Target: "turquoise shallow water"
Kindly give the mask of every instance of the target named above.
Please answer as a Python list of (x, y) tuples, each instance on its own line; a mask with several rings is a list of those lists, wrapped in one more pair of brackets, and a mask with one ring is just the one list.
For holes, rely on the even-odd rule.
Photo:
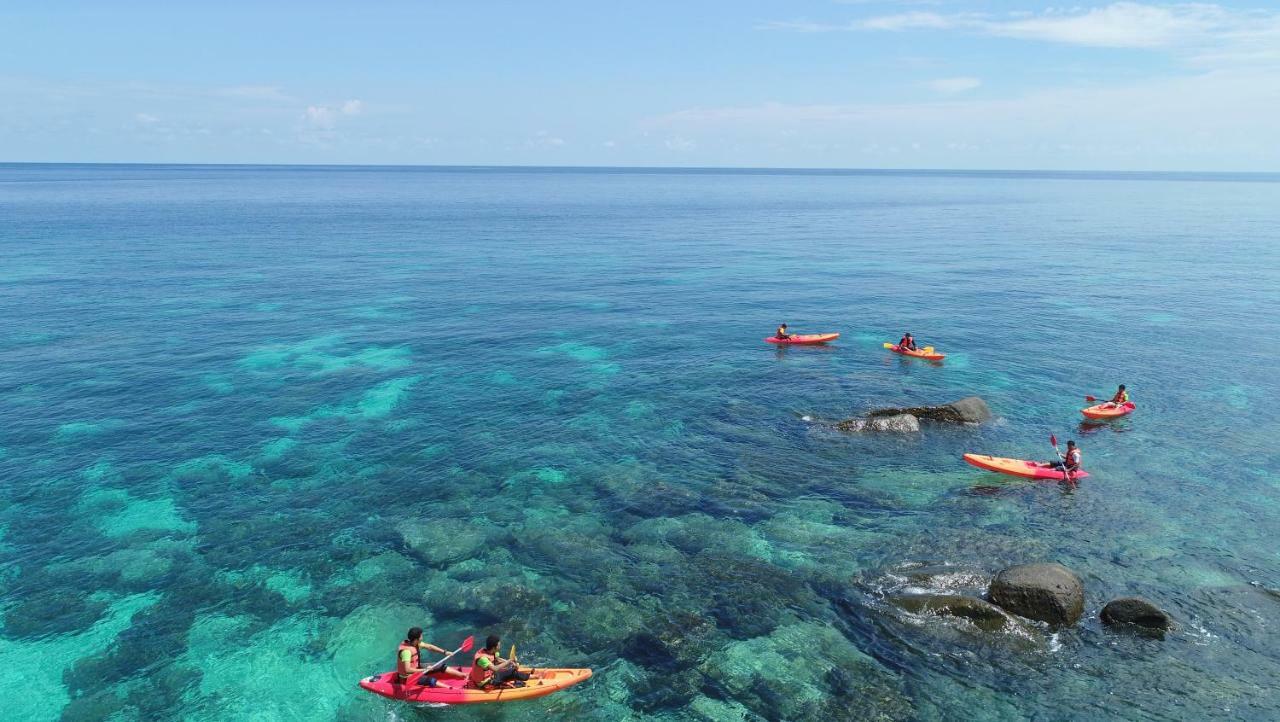
[[(1270, 361), (1280, 350), (1280, 179), (1267, 177), (918, 173), (757, 173), (403, 169), (0, 166), (0, 697), (7, 719), (713, 719), (1276, 719), (1280, 714), (1280, 476), (1280, 383)], [(1011, 640), (892, 611), (881, 599), (904, 563), (941, 562), (987, 570), (1039, 559), (1065, 562), (1084, 578), (1087, 618), (1073, 629)], [(595, 679), (572, 691), (500, 709), (413, 710), (358, 691), (358, 678), (390, 667), (396, 640), (414, 623), (442, 646), (495, 629), (537, 664), (595, 667)], [(805, 420), (846, 418), (875, 405), (942, 402), (976, 392), (999, 416), (984, 428), (927, 428), (918, 437), (846, 436)], [(1092, 477), (1072, 490), (984, 474), (959, 460), (964, 451), (1047, 458), (1049, 434), (1081, 440)], [(1104, 630), (1095, 618), (1105, 600), (1131, 592), (1159, 601), (1179, 623), (1163, 642)], [(1140, 408), (1130, 419), (1096, 428), (1079, 424), (1083, 395), (1106, 393), (1127, 382)], [(760, 342), (782, 320), (800, 331), (841, 331), (833, 347), (777, 350)], [(890, 356), (879, 347), (906, 329), (951, 355), (941, 367)]]

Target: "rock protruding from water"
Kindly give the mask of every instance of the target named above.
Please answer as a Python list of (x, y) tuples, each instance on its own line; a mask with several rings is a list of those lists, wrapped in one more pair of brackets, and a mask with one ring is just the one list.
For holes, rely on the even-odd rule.
[(851, 433), (868, 432), (903, 433), (913, 433), (921, 431), (918, 418), (909, 414), (899, 414), (891, 416), (882, 416), (864, 419), (851, 419), (839, 422), (835, 425), (838, 430)]
[(1100, 618), (1104, 624), (1127, 624), (1153, 630), (1167, 630), (1172, 625), (1172, 621), (1168, 614), (1149, 601), (1139, 597), (1121, 597), (1108, 602), (1101, 611)]
[(992, 632), (1011, 630), (1024, 630), (1024, 625), (1003, 609), (987, 601), (973, 597), (957, 594), (903, 594), (889, 597), (888, 601), (898, 607), (914, 614), (931, 614), (937, 616), (946, 616), (966, 619), (982, 630)]
[(1013, 566), (999, 572), (989, 587), (988, 594), (990, 601), (1008, 611), (1020, 616), (1057, 625), (1074, 624), (1083, 613), (1084, 592), (1082, 582), (1076, 574), (1064, 566), (1054, 563), (1041, 563)]
[(966, 423), (976, 424), (986, 422), (992, 418), (991, 411), (984, 400), (976, 396), (972, 396), (939, 406), (930, 406), (876, 409), (868, 413), (867, 418), (893, 417), (905, 414), (921, 419), (943, 423), (961, 424)]

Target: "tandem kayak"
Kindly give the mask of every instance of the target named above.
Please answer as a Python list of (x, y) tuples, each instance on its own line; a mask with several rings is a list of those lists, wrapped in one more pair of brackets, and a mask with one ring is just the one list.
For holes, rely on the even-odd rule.
[[(1053, 468), (1046, 463), (976, 454), (966, 453), (963, 457), (965, 461), (974, 466), (987, 470), (1032, 479), (1064, 481), (1064, 472)], [(1072, 479), (1081, 479), (1089, 476), (1088, 472), (1081, 470), (1072, 474)]]
[(1133, 402), (1126, 402), (1123, 404), (1118, 404), (1107, 402), (1080, 410), (1086, 418), (1093, 419), (1111, 419), (1120, 417), (1128, 414), (1135, 410), (1136, 406)]
[(885, 347), (894, 352), (906, 356), (914, 357), (934, 361), (940, 361), (945, 358), (945, 354), (933, 353), (927, 353), (922, 350), (913, 351), (908, 349), (903, 349), (899, 346), (894, 344), (887, 344)]
[(821, 344), (834, 340), (839, 337), (839, 333), (792, 335), (785, 339), (774, 336), (763, 339), (769, 343), (784, 345), (806, 345)]
[[(360, 688), (388, 698), (413, 703), (440, 704), (451, 705), (517, 701), (545, 696), (587, 680), (592, 676), (592, 669), (552, 668), (521, 669), (531, 675), (522, 688), (510, 684), (482, 689), (466, 688), (466, 680), (438, 673), (426, 673), (410, 676), (405, 684), (400, 684), (394, 671), (361, 679)], [(423, 677), (435, 678), (437, 687), (422, 683)], [(469, 667), (457, 668), (465, 674), (471, 671)]]

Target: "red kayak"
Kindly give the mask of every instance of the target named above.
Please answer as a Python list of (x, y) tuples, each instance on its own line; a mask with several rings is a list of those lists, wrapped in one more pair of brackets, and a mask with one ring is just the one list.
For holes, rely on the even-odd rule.
[[(1053, 468), (1050, 464), (1038, 462), (967, 453), (963, 457), (966, 462), (974, 466), (987, 470), (1031, 479), (1065, 481), (1064, 472)], [(1088, 472), (1081, 470), (1071, 474), (1073, 480), (1089, 477)]]
[[(405, 684), (401, 684), (395, 671), (361, 679), (359, 684), (363, 689), (392, 699), (414, 703), (455, 705), (483, 703), (508, 702), (545, 696), (584, 681), (592, 676), (592, 669), (521, 668), (532, 676), (519, 688), (511, 683), (482, 689), (468, 688), (465, 680), (438, 673), (426, 673), (410, 676)], [(425, 683), (423, 677), (434, 679), (435, 687)], [(464, 674), (470, 672), (470, 667), (458, 668)]]
[(834, 340), (839, 337), (839, 333), (792, 335), (784, 339), (774, 336), (763, 339), (769, 343), (784, 345), (807, 345), (822, 344)]
[(1080, 410), (1086, 418), (1092, 419), (1103, 420), (1117, 418), (1127, 415), (1137, 408), (1133, 402), (1126, 402), (1123, 404), (1117, 404), (1110, 402), (1106, 402)]

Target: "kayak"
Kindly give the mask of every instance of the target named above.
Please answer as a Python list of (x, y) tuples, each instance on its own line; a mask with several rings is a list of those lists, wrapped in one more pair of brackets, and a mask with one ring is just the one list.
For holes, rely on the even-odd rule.
[[(1038, 462), (967, 453), (963, 457), (965, 461), (974, 466), (987, 470), (1031, 479), (1054, 480), (1064, 480), (1064, 472), (1053, 468), (1050, 464)], [(1073, 479), (1085, 478), (1089, 476), (1088, 472), (1081, 470), (1072, 474)]]
[(829, 333), (825, 334), (790, 335), (788, 338), (782, 339), (775, 336), (763, 339), (769, 343), (784, 345), (805, 345), (822, 344), (834, 340), (839, 337), (840, 333)]
[[(522, 688), (508, 684), (483, 689), (467, 688), (465, 680), (435, 672), (410, 676), (405, 684), (400, 684), (394, 671), (361, 679), (360, 688), (388, 698), (406, 702), (449, 705), (515, 701), (545, 696), (587, 680), (592, 676), (592, 669), (553, 668), (521, 669), (532, 675)], [(434, 687), (420, 682), (424, 676), (434, 678), (438, 684)], [(470, 671), (469, 667), (456, 668), (466, 675)]]
[(1110, 402), (1106, 402), (1080, 410), (1086, 418), (1093, 419), (1111, 419), (1120, 417), (1131, 413), (1136, 407), (1133, 402), (1126, 402), (1123, 404), (1115, 404)]
[(887, 347), (894, 352), (906, 356), (915, 357), (933, 361), (940, 361), (945, 358), (945, 354), (933, 353), (927, 353), (922, 350), (913, 351), (908, 349), (902, 349), (897, 345), (891, 345)]

